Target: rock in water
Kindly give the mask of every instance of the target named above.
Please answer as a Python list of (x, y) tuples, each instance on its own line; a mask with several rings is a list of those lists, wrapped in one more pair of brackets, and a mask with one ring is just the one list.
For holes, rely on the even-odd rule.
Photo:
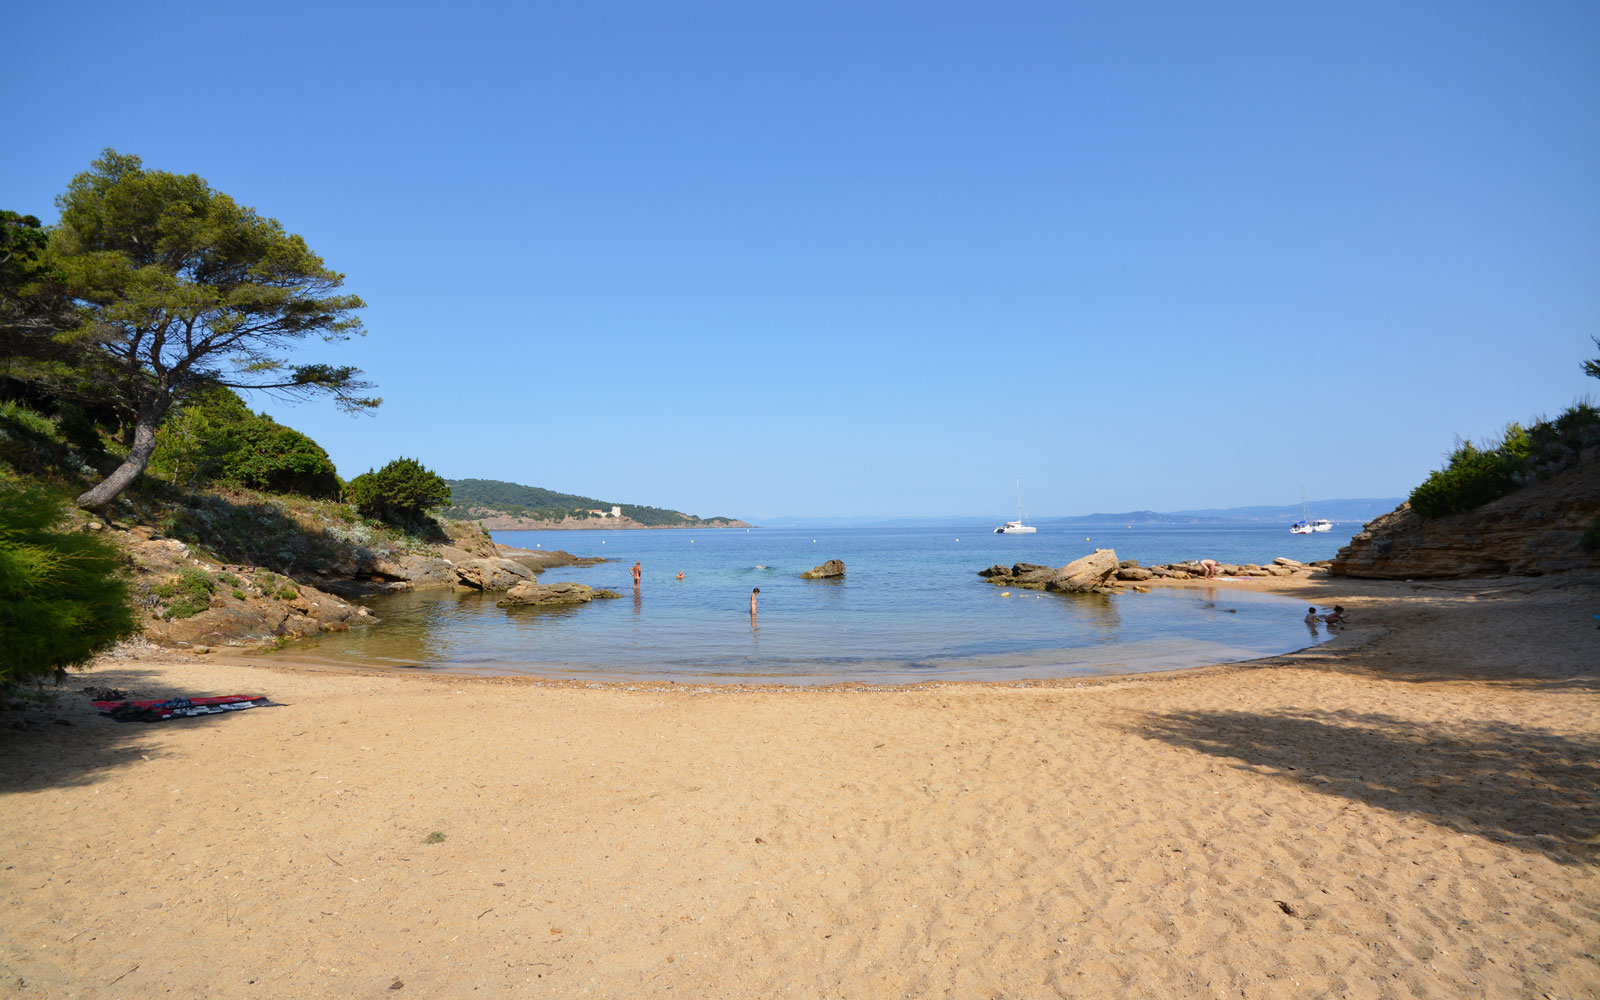
[(596, 598), (616, 598), (618, 594), (605, 590), (595, 590), (587, 586), (570, 582), (562, 582), (545, 585), (530, 581), (523, 581), (510, 588), (504, 598), (497, 602), (499, 607), (509, 607), (527, 605), (554, 605), (587, 603)]
[(487, 591), (509, 590), (519, 583), (533, 580), (534, 572), (520, 563), (506, 558), (491, 557), (467, 560), (453, 567), (459, 583), (472, 588)]
[(1115, 551), (1111, 549), (1098, 549), (1091, 554), (1074, 561), (1054, 572), (1045, 583), (1045, 590), (1057, 592), (1076, 593), (1089, 592), (1101, 587), (1117, 572), (1119, 565)]
[(844, 577), (845, 573), (845, 565), (840, 559), (831, 559), (799, 576), (803, 579), (818, 579)]

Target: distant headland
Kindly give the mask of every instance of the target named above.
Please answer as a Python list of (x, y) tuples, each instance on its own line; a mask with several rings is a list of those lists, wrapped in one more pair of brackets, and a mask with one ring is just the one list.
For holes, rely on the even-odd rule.
[(727, 517), (704, 518), (677, 511), (643, 505), (615, 503), (578, 495), (566, 494), (510, 482), (478, 479), (445, 480), (451, 491), (450, 505), (442, 512), (449, 518), (477, 523), (487, 530), (616, 530), (662, 528), (724, 528), (751, 527), (747, 522)]

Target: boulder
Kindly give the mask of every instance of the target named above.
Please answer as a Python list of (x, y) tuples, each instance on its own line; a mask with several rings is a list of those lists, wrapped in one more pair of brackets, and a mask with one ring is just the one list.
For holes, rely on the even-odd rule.
[(512, 586), (498, 603), (499, 607), (507, 607), (531, 605), (539, 606), (581, 604), (600, 598), (615, 598), (620, 595), (608, 590), (597, 590), (588, 586), (570, 582), (561, 582), (547, 585), (529, 581), (522, 581)]
[(1151, 579), (1154, 574), (1149, 570), (1134, 565), (1119, 568), (1115, 575), (1118, 580), (1129, 581), (1143, 581)]
[(1003, 565), (996, 564), (984, 570), (979, 571), (978, 575), (985, 578), (1000, 577), (1009, 577), (1011, 574), (1011, 570)]
[(508, 590), (520, 583), (532, 581), (535, 575), (533, 571), (519, 562), (499, 557), (489, 557), (468, 560), (454, 567), (454, 573), (457, 580), (465, 586), (484, 591), (499, 591)]
[(1045, 589), (1055, 592), (1078, 593), (1091, 591), (1101, 587), (1118, 569), (1118, 560), (1114, 549), (1097, 549), (1092, 553), (1068, 564), (1055, 572), (1046, 582)]
[(1303, 565), (1301, 562), (1287, 557), (1278, 557), (1273, 560), (1274, 565), (1293, 569)]
[(1118, 562), (1119, 569), (1125, 569), (1138, 568), (1140, 565), (1139, 561), (1135, 559), (1125, 559)]
[(822, 579), (843, 577), (845, 573), (845, 565), (841, 560), (831, 559), (799, 576), (803, 579)]
[(145, 626), (145, 637), (160, 645), (181, 647), (200, 644), (217, 645), (255, 645), (284, 635), (283, 626), (289, 615), (289, 608), (280, 601), (259, 601), (212, 608), (191, 618), (152, 621)]
[(374, 560), (369, 569), (369, 574), (410, 585), (406, 587), (381, 589), (419, 589), (455, 585), (457, 581), (454, 565), (449, 559), (407, 554), (395, 558)]

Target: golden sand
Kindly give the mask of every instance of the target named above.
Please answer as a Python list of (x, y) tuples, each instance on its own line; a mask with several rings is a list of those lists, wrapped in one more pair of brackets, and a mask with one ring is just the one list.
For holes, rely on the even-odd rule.
[(1324, 997), (1594, 997), (1600, 994), (1600, 637), (1594, 584), (1511, 581), (1419, 587), (1326, 580), (1284, 591), (1353, 608), (1355, 625), (1333, 643), (1273, 660), (1161, 675), (1029, 685), (936, 684), (902, 689), (777, 690), (648, 685), (596, 686), (297, 668), (279, 659), (234, 662), (169, 654), (102, 664), (70, 682), (124, 688), (143, 696), (261, 693), (286, 706), (155, 725), (112, 723), (72, 692), (54, 709), (0, 713), (0, 991), (36, 997)]

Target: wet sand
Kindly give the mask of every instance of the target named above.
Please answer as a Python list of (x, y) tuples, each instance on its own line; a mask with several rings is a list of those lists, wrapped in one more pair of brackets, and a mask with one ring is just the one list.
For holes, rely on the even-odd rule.
[[(754, 997), (1600, 997), (1600, 586), (1571, 578), (1420, 586), (1342, 581), (1243, 584), (1352, 608), (1354, 625), (1331, 643), (1271, 660), (1166, 674), (1014, 685), (936, 684), (896, 689), (554, 684), (311, 667), (276, 658), (228, 660), (161, 652), (103, 663), (71, 680), (55, 707), (0, 713), (0, 991), (36, 997), (653, 996)], [(153, 725), (115, 723), (95, 714), (80, 686), (118, 686), (143, 697), (263, 693), (284, 706)]]

